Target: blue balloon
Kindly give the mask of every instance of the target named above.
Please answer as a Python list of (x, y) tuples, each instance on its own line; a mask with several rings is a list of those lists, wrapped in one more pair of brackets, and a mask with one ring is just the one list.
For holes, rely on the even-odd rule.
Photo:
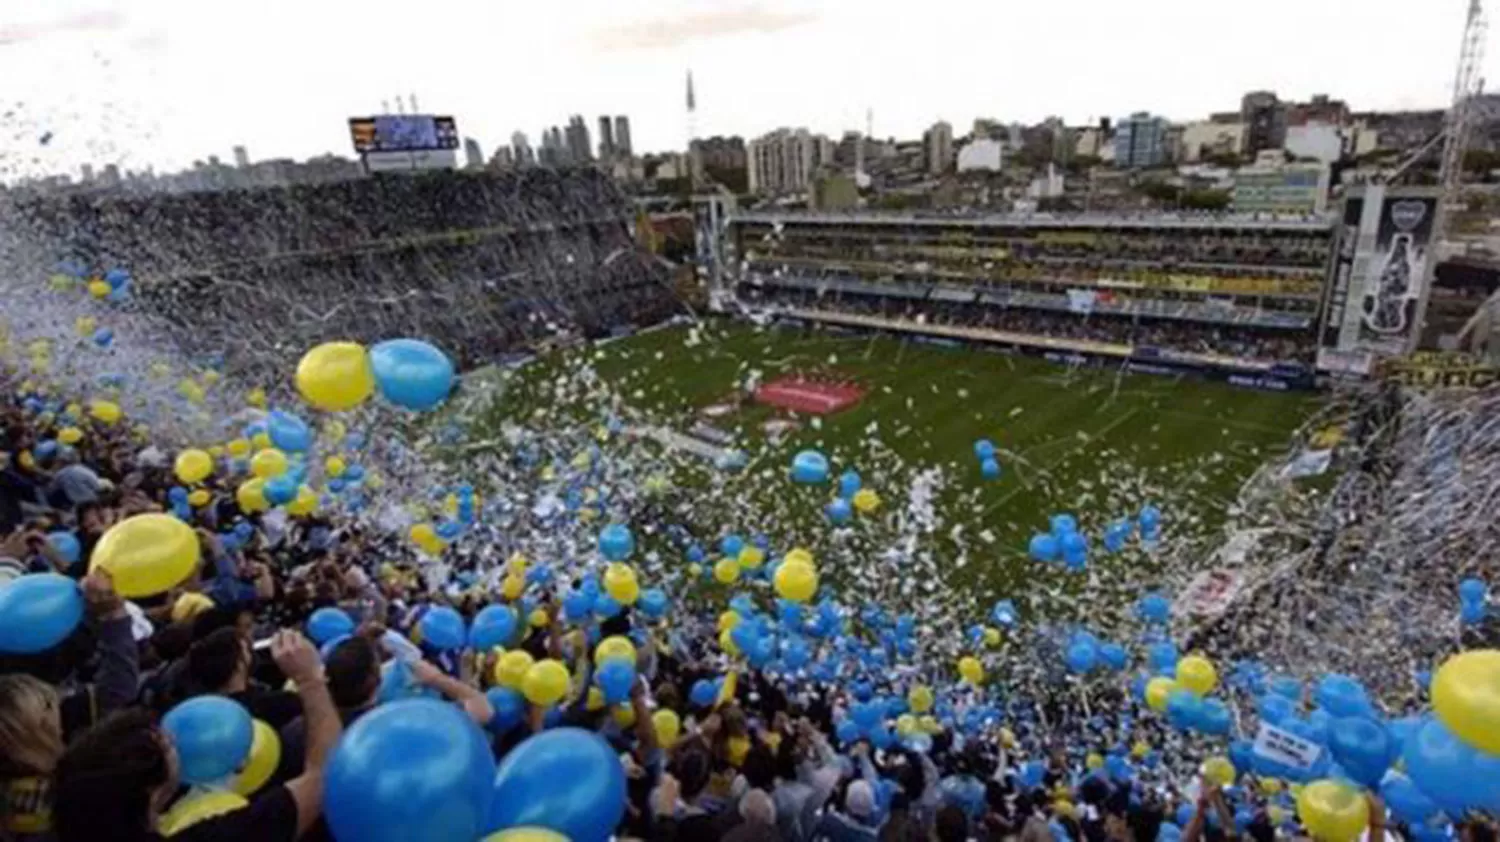
[(449, 702), (430, 699), (405, 699), (374, 708), (345, 730), (325, 770), (324, 813), (335, 838), (370, 842), (408, 842), (412, 840), (477, 839), (486, 832), (496, 766), (487, 738), (461, 709)]
[(571, 623), (577, 623), (586, 620), (592, 612), (596, 597), (580, 590), (571, 590), (563, 598), (563, 611), (565, 620)]
[(1075, 673), (1086, 673), (1092, 670), (1097, 663), (1098, 655), (1097, 647), (1091, 642), (1087, 640), (1076, 640), (1068, 648), (1066, 655), (1066, 663), (1069, 670)]
[(708, 679), (699, 679), (692, 686), (690, 692), (690, 702), (697, 707), (710, 707), (717, 698), (719, 690), (715, 683)]
[(621, 604), (614, 598), (606, 594), (600, 594), (594, 598), (593, 609), (596, 616), (607, 619), (616, 616), (621, 612), (622, 608)]
[(1002, 627), (1011, 627), (1017, 622), (1017, 611), (1012, 600), (1007, 599), (996, 602), (991, 611), (991, 618), (993, 622)]
[(518, 626), (518, 619), (514, 610), (506, 605), (489, 605), (479, 611), (470, 626), (468, 638), (470, 648), (482, 651), (487, 651), (499, 646), (506, 646), (514, 636)]
[(1500, 755), (1486, 755), (1454, 736), (1436, 717), (1427, 716), (1420, 728), (1405, 743), (1402, 754), (1407, 774), (1418, 788), (1452, 816), (1460, 816), (1466, 808), (1500, 812)]
[(123, 269), (117, 268), (112, 268), (105, 273), (104, 279), (112, 289), (117, 289), (126, 284), (130, 281), (131, 276), (129, 272)]
[[(459, 537), (463, 531), (463, 524), (457, 521), (449, 520), (444, 520), (435, 527), (436, 535), (446, 541), (451, 541)], [(532, 568), (527, 571), (529, 575), (531, 570), (537, 568)]]
[(352, 617), (342, 609), (330, 606), (325, 606), (314, 611), (307, 620), (306, 627), (308, 635), (312, 642), (320, 646), (340, 637), (348, 636), (355, 631), (356, 625)]
[(1401, 821), (1411, 825), (1420, 825), (1440, 810), (1439, 805), (1419, 789), (1412, 780), (1404, 774), (1390, 774), (1380, 784), (1379, 790), (1382, 798), (1395, 816)]
[(814, 450), (805, 450), (796, 454), (793, 460), (791, 468), (791, 477), (794, 482), (805, 484), (819, 484), (827, 481), (829, 473), (829, 466), (827, 458), (819, 452)]
[(1366, 717), (1346, 717), (1333, 720), (1329, 728), (1329, 747), (1336, 762), (1342, 767), (1349, 778), (1367, 788), (1377, 787), (1395, 757), (1398, 746), (1394, 745), (1386, 728), (1380, 723)]
[(845, 718), (838, 723), (835, 729), (835, 735), (840, 743), (846, 745), (852, 743), (860, 738), (862, 734), (860, 726), (851, 719)]
[(1351, 717), (1369, 714), (1372, 710), (1365, 688), (1357, 680), (1345, 675), (1330, 673), (1320, 680), (1314, 691), (1314, 699), (1318, 705), (1334, 716), (1343, 717)]
[(440, 650), (453, 650), (462, 648), (466, 642), (467, 632), (464, 619), (454, 608), (435, 605), (427, 607), (419, 622), (423, 643)]
[(886, 724), (882, 722), (870, 729), (869, 736), (871, 743), (877, 748), (882, 750), (889, 749), (896, 741), (896, 736)]
[(649, 588), (641, 593), (637, 603), (637, 608), (649, 619), (658, 619), (666, 615), (670, 602), (666, 594), (659, 588)]
[(1175, 669), (1178, 659), (1178, 651), (1174, 643), (1167, 641), (1150, 644), (1147, 651), (1148, 663), (1151, 669), (1156, 672), (1166, 674), (1170, 673), (1175, 674)]
[(100, 327), (92, 334), (92, 339), (95, 344), (100, 347), (108, 347), (114, 339), (114, 335), (111, 329)]
[(344, 480), (346, 484), (360, 482), (365, 476), (366, 472), (363, 466), (359, 465), (348, 465), (340, 479)]
[(1270, 683), (1270, 689), (1272, 693), (1285, 698), (1299, 705), (1302, 701), (1303, 689), (1301, 683), (1296, 679), (1289, 676), (1275, 676)]
[(853, 509), (849, 500), (842, 497), (837, 497), (825, 506), (825, 514), (833, 524), (846, 524), (853, 516)]
[(486, 691), (486, 696), (494, 712), (494, 716), (487, 726), (494, 733), (503, 734), (520, 724), (524, 719), (527, 703), (523, 695), (517, 690), (505, 687), (493, 687)]
[(852, 498), (862, 487), (862, 479), (859, 473), (851, 469), (846, 471), (839, 477), (839, 492), (840, 496), (846, 499)]
[(1249, 774), (1254, 768), (1254, 748), (1253, 743), (1247, 740), (1232, 740), (1228, 749), (1228, 757), (1240, 775)]
[(1076, 519), (1073, 515), (1065, 513), (1052, 515), (1049, 519), (1049, 525), (1051, 533), (1060, 539), (1065, 533), (1077, 531), (1077, 523)]
[(1050, 534), (1038, 533), (1030, 539), (1028, 551), (1032, 559), (1041, 562), (1051, 562), (1057, 559), (1060, 553), (1060, 544), (1057, 538)]
[(1124, 669), (1128, 662), (1128, 653), (1119, 643), (1109, 642), (1099, 647), (1099, 656), (1110, 669), (1117, 671)]
[(634, 539), (629, 529), (621, 524), (610, 524), (601, 531), (598, 537), (598, 550), (605, 559), (613, 562), (622, 561), (631, 555), (634, 549)]
[(369, 357), (377, 387), (385, 399), (403, 408), (420, 411), (430, 410), (441, 404), (447, 397), (455, 382), (454, 364), (445, 353), (427, 342), (413, 339), (396, 339), (378, 343), (370, 349)]
[(494, 776), (493, 796), (486, 831), (525, 826), (551, 829), (574, 842), (604, 842), (611, 837), (626, 807), (626, 782), (622, 766), (613, 748), (596, 733), (569, 727), (545, 731), (527, 739), (507, 754)]
[(990, 480), (997, 479), (1001, 476), (1002, 470), (998, 461), (992, 458), (987, 458), (980, 463), (981, 475), (984, 479)]
[(263, 488), (264, 498), (273, 505), (283, 505), (292, 501), (296, 498), (298, 490), (298, 484), (293, 477), (284, 474), (265, 481)]
[(636, 676), (635, 666), (630, 660), (617, 658), (609, 660), (598, 666), (595, 672), (595, 679), (603, 693), (606, 704), (618, 704), (628, 699)]
[(783, 647), (783, 658), (788, 668), (792, 670), (800, 669), (808, 664), (811, 658), (811, 650), (807, 643), (799, 637), (792, 637), (787, 640)]
[(1199, 714), (1197, 726), (1203, 733), (1215, 736), (1228, 736), (1232, 729), (1232, 716), (1228, 708), (1223, 701), (1215, 698), (1205, 698), (1202, 702), (1202, 706)]
[(38, 461), (44, 462), (54, 457), (58, 453), (59, 444), (55, 440), (47, 439), (36, 444), (33, 449), (33, 456)]
[(278, 449), (291, 453), (299, 453), (307, 450), (313, 439), (313, 433), (307, 424), (296, 415), (279, 410), (273, 410), (268, 415), (266, 424), (268, 437)]
[(980, 439), (975, 442), (973, 448), (976, 457), (981, 461), (994, 458), (996, 452), (995, 445), (990, 441), (986, 439)]
[[(730, 558), (737, 558), (745, 545), (743, 538), (735, 534), (728, 534), (720, 542), (720, 553), (724, 556)], [(702, 561), (701, 558), (696, 561)]]
[(78, 562), (81, 556), (81, 545), (78, 538), (72, 532), (64, 531), (54, 531), (47, 536), (47, 540), (52, 549), (70, 564)]
[(1156, 842), (1180, 842), (1182, 835), (1182, 830), (1178, 825), (1168, 822), (1163, 822), (1159, 827), (1156, 839)]
[(1262, 722), (1277, 725), (1296, 716), (1296, 706), (1291, 700), (1279, 695), (1272, 694), (1263, 697), (1257, 703), (1257, 710)]
[(162, 728), (171, 738), (178, 756), (181, 780), (188, 783), (207, 784), (225, 777), (240, 767), (249, 753), (253, 739), (253, 723), (249, 712), (238, 702), (223, 696), (205, 695), (195, 697), (172, 708), (162, 720)]
[(1176, 689), (1169, 694), (1167, 705), (1167, 720), (1175, 727), (1185, 729), (1196, 728), (1201, 721), (1203, 704), (1201, 698), (1190, 691), (1183, 689)]
[(1482, 623), (1486, 618), (1488, 611), (1487, 605), (1483, 602), (1474, 602), (1472, 603), (1463, 603), (1460, 607), (1460, 620), (1465, 625), (1476, 625)]
[(1459, 594), (1461, 602), (1465, 604), (1481, 603), (1487, 599), (1487, 586), (1485, 582), (1479, 579), (1470, 577), (1462, 581), (1459, 586)]
[(1138, 516), (1138, 520), (1143, 528), (1153, 529), (1159, 525), (1161, 517), (1161, 512), (1156, 506), (1148, 504), (1141, 509)]
[(84, 611), (84, 602), (77, 583), (69, 577), (54, 573), (37, 573), (22, 576), (0, 587), (0, 653), (33, 654), (53, 648), (71, 635), (81, 621)]

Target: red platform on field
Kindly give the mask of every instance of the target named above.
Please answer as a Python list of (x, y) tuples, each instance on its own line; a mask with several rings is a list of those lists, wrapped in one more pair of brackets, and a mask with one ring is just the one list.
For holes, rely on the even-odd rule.
[(854, 383), (830, 381), (818, 381), (795, 377), (777, 379), (756, 389), (755, 396), (757, 401), (793, 411), (814, 414), (829, 414), (843, 410), (858, 402), (864, 396), (864, 389)]

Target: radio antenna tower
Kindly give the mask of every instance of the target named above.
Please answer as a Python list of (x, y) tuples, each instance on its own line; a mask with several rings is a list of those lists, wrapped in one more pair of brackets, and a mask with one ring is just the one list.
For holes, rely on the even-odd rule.
[(687, 150), (687, 160), (691, 189), (696, 192), (699, 178), (699, 171), (698, 154), (695, 143), (696, 137), (696, 100), (692, 72), (689, 68), (686, 78), (686, 129), (688, 137)]
[(1464, 160), (1469, 147), (1469, 134), (1477, 98), (1483, 93), (1484, 81), (1480, 75), (1488, 26), (1482, 0), (1469, 0), (1459, 60), (1454, 80), (1452, 102), (1445, 118), (1442, 155), (1439, 173), (1440, 194), (1436, 206), (1424, 280), (1408, 350), (1415, 350), (1420, 341), (1431, 290), (1435, 279), (1440, 249), (1446, 237), (1450, 213), (1461, 204)]

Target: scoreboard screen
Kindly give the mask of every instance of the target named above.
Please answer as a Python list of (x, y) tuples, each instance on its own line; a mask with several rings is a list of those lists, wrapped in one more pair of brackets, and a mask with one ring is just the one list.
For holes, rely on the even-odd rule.
[(460, 143), (454, 118), (450, 116), (412, 115), (398, 115), (350, 118), (349, 125), (355, 151), (362, 154), (372, 152), (438, 150), (456, 150)]

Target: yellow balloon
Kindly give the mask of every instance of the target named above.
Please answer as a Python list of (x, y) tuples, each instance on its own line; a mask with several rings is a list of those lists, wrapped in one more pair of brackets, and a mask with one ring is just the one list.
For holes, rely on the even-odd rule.
[(69, 415), (76, 417), (80, 416), (82, 413), (82, 408), (80, 404), (76, 403), (70, 403), (65, 407), (64, 412)]
[(1000, 632), (996, 629), (992, 627), (985, 627), (983, 630), (983, 641), (986, 646), (991, 647), (997, 646), (1000, 642), (1001, 638)]
[(311, 405), (324, 411), (342, 411), (354, 408), (370, 397), (375, 387), (374, 377), (367, 351), (361, 344), (350, 342), (333, 342), (320, 345), (310, 350), (301, 359), (295, 372), (295, 385), (302, 398)]
[(599, 687), (591, 686), (588, 690), (586, 698), (586, 710), (591, 712), (603, 709), (605, 705), (605, 698), (603, 692)]
[(814, 559), (810, 551), (803, 548), (794, 548), (787, 553), (783, 558), (783, 564), (803, 564), (810, 567), (814, 567)]
[(224, 455), (224, 448), (219, 445), (213, 445), (208, 448), (207, 451), (211, 458), (216, 460), (220, 458)]
[(523, 679), (521, 689), (523, 694), (531, 703), (540, 707), (548, 707), (555, 704), (566, 696), (569, 688), (570, 676), (566, 667), (559, 661), (552, 659), (545, 659), (532, 665), (527, 671)]
[(857, 511), (863, 514), (870, 514), (877, 510), (882, 502), (879, 496), (873, 489), (863, 488), (856, 492), (852, 499), (852, 504)]
[(670, 709), (661, 709), (653, 713), (652, 718), (659, 744), (665, 749), (675, 744), (681, 732), (681, 724), (678, 715)]
[(598, 644), (594, 652), (595, 664), (602, 664), (610, 660), (624, 660), (634, 665), (638, 656), (635, 647), (629, 638), (619, 635), (614, 635), (603, 640)]
[(200, 508), (208, 504), (212, 499), (212, 495), (205, 489), (196, 489), (188, 494), (188, 503), (194, 507)]
[(741, 619), (739, 614), (731, 609), (720, 613), (717, 624), (717, 630), (721, 632), (732, 629), (740, 623)]
[(1432, 698), (1434, 710), (1442, 724), (1470, 746), (1487, 754), (1500, 754), (1500, 649), (1466, 651), (1448, 658), (1437, 671), (1432, 682)]
[(630, 728), (635, 725), (636, 719), (634, 708), (630, 703), (623, 703), (615, 706), (612, 710), (612, 716), (617, 725), (623, 728)]
[(1218, 679), (1216, 670), (1209, 660), (1199, 655), (1190, 655), (1180, 659), (1176, 667), (1175, 679), (1178, 685), (1198, 695), (1204, 695), (1212, 691), (1217, 685)]
[(930, 735), (934, 735), (941, 732), (943, 728), (936, 718), (930, 715), (924, 715), (918, 718), (918, 726), (919, 730)]
[(190, 379), (184, 378), (178, 382), (177, 392), (191, 404), (201, 404), (205, 398), (205, 394), (202, 388), (197, 383)]
[(200, 482), (208, 477), (213, 471), (213, 461), (211, 456), (203, 450), (197, 449), (189, 449), (181, 452), (176, 458), (174, 465), (174, 471), (178, 479), (184, 483), (191, 484)]
[(696, 579), (702, 575), (703, 569), (701, 565), (696, 563), (689, 563), (687, 570), (689, 577)]
[(309, 515), (316, 511), (319, 500), (317, 494), (304, 484), (298, 487), (296, 498), (284, 506), (287, 513), (294, 516), (304, 516)]
[(94, 548), (90, 561), (90, 569), (104, 569), (112, 575), (116, 593), (127, 599), (150, 596), (165, 592), (189, 578), (196, 570), (200, 557), (199, 539), (192, 529), (172, 515), (151, 513), (133, 516), (111, 527)]
[(639, 595), (639, 588), (636, 574), (633, 568), (627, 564), (616, 562), (608, 565), (603, 578), (604, 591), (622, 605), (633, 605)]
[(236, 501), (242, 512), (248, 514), (267, 510), (271, 507), (264, 495), (264, 480), (257, 477), (241, 483), (236, 490)]
[(753, 545), (746, 545), (741, 549), (737, 559), (739, 565), (745, 569), (757, 569), (764, 561), (765, 555), (763, 550)]
[(495, 683), (503, 687), (514, 689), (520, 689), (527, 673), (534, 664), (534, 660), (528, 652), (519, 649), (509, 651), (500, 657), (496, 663), (494, 674)]
[(1363, 832), (1368, 822), (1369, 805), (1361, 792), (1348, 784), (1330, 779), (1324, 779), (1305, 785), (1296, 800), (1298, 817), (1311, 836), (1321, 842), (1350, 842)]
[(1220, 787), (1230, 786), (1235, 780), (1237, 776), (1235, 768), (1228, 758), (1221, 756), (1215, 756), (1204, 760), (1201, 771), (1203, 776), (1212, 783)]
[(934, 704), (934, 695), (931, 689), (924, 685), (917, 685), (908, 692), (908, 705), (911, 710), (919, 714), (929, 712)]
[(97, 400), (91, 402), (89, 409), (90, 416), (106, 424), (115, 424), (122, 416), (122, 411), (118, 404), (111, 401)]
[(229, 441), (226, 446), (226, 450), (232, 457), (241, 458), (248, 456), (252, 448), (251, 442), (246, 439), (240, 438)]
[(274, 448), (268, 448), (258, 451), (251, 460), (250, 466), (253, 474), (257, 477), (264, 479), (270, 479), (282, 475), (288, 469), (288, 459), (282, 451)]
[(1059, 817), (1071, 819), (1075, 818), (1076, 808), (1072, 802), (1064, 799), (1054, 801), (1052, 806), (1053, 810)]
[(528, 619), (529, 625), (533, 628), (545, 628), (550, 624), (551, 620), (546, 610), (540, 607), (532, 610)]
[(719, 633), (719, 642), (721, 650), (732, 657), (738, 657), (741, 653), (739, 647), (734, 641), (732, 635), (732, 630), (726, 629)]
[(728, 558), (722, 558), (714, 564), (714, 578), (722, 584), (731, 584), (739, 578), (741, 568), (736, 560)]
[(429, 523), (416, 523), (410, 527), (408, 534), (411, 541), (419, 546), (438, 538), (434, 527)]
[(220, 380), (220, 373), (214, 370), (208, 370), (201, 373), (201, 379), (205, 385), (210, 386), (214, 385)]
[(483, 838), (480, 842), (570, 842), (568, 837), (546, 828), (538, 827), (519, 827), (498, 831)]
[(209, 597), (201, 593), (193, 592), (188, 592), (182, 594), (172, 605), (170, 613), (171, 618), (174, 623), (189, 619), (216, 606), (214, 601)]
[(896, 725), (896, 731), (898, 735), (904, 738), (912, 735), (917, 729), (917, 718), (910, 714), (903, 714), (897, 718)]
[(244, 796), (238, 793), (220, 790), (195, 790), (179, 800), (159, 818), (158, 829), (162, 836), (169, 838), (198, 823), (230, 813), (248, 806), (248, 802)]
[(793, 602), (806, 602), (814, 596), (818, 587), (818, 576), (810, 562), (792, 561), (789, 553), (787, 558), (776, 571), (774, 579), (775, 590), (779, 596)]
[(272, 448), (273, 445), (267, 432), (258, 432), (252, 435), (251, 440), (254, 449), (258, 451)]
[(238, 774), (230, 783), (230, 787), (234, 792), (246, 796), (253, 794), (266, 784), (279, 765), (282, 747), (277, 731), (261, 720), (255, 719), (253, 723), (253, 741), (248, 755)]
[(90, 316), (79, 316), (75, 321), (75, 330), (79, 336), (88, 337), (92, 335), (95, 331), (97, 326), (97, 322), (95, 318)]
[(984, 668), (978, 659), (971, 656), (965, 656), (958, 661), (958, 671), (963, 679), (973, 685), (978, 685), (984, 681)]
[(334, 419), (325, 424), (323, 431), (323, 436), (332, 444), (337, 444), (341, 442), (347, 433), (346, 425), (340, 420)]
[(87, 288), (89, 294), (96, 299), (102, 299), (108, 296), (113, 288), (106, 282), (101, 280), (93, 280), (88, 283)]
[(1095, 770), (1103, 768), (1104, 764), (1104, 758), (1099, 754), (1095, 752), (1091, 752), (1086, 755), (1086, 768), (1089, 770)]
[(75, 445), (83, 439), (83, 432), (78, 428), (69, 426), (63, 428), (58, 432), (57, 437), (58, 441), (66, 445)]
[(264, 390), (258, 387), (252, 389), (247, 393), (246, 402), (250, 406), (261, 409), (265, 409), (268, 403), (266, 394)]
[(1131, 753), (1134, 758), (1139, 759), (1145, 758), (1149, 754), (1151, 750), (1150, 744), (1144, 741), (1138, 741), (1132, 745)]
[(337, 456), (330, 456), (325, 461), (324, 466), (326, 474), (331, 478), (336, 478), (341, 476), (347, 468), (346, 461)]
[(1178, 689), (1175, 680), (1163, 676), (1158, 676), (1153, 678), (1147, 683), (1145, 697), (1148, 705), (1153, 711), (1162, 712), (1166, 710), (1168, 698), (1173, 690)]
[(513, 601), (519, 599), (525, 590), (526, 584), (524, 577), (516, 575), (508, 575), (502, 582), (502, 596), (507, 600)]
[(1267, 794), (1278, 794), (1283, 788), (1282, 783), (1278, 778), (1263, 777), (1259, 779), (1260, 789)]

